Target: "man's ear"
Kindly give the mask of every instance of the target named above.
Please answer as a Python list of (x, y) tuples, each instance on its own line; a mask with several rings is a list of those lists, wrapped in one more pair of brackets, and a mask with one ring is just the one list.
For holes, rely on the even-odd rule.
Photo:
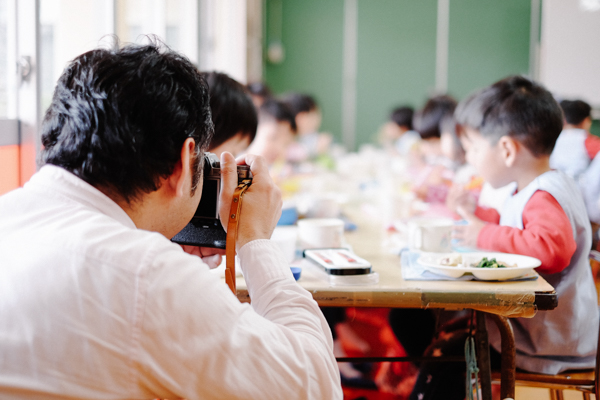
[(187, 138), (182, 146), (181, 151), (180, 159), (176, 164), (172, 174), (167, 179), (167, 183), (173, 194), (177, 197), (182, 197), (185, 193), (189, 194), (189, 190), (186, 190), (186, 183), (191, 181), (191, 161), (195, 154), (195, 142), (193, 138)]
[(506, 167), (512, 167), (514, 164), (516, 159), (517, 153), (519, 150), (520, 144), (516, 140), (509, 136), (503, 136), (498, 140), (498, 145), (500, 149), (502, 158), (504, 161)]

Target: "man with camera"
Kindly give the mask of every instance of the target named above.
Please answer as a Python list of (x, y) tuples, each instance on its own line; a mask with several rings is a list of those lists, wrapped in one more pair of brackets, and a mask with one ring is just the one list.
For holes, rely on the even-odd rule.
[[(244, 196), (237, 240), (237, 251), (253, 305), (242, 304), (200, 258), (186, 253), (170, 239), (192, 219), (202, 195), (203, 153), (213, 135), (207, 86), (196, 69), (186, 58), (153, 45), (90, 51), (71, 61), (60, 78), (42, 126), (42, 167), (23, 188), (0, 197), (0, 398), (87, 398), (290, 399), (294, 398), (337, 399), (343, 398), (328, 325), (310, 294), (297, 285), (283, 256), (269, 239), (280, 214), (281, 197), (262, 158), (249, 155), (237, 162), (249, 165), (254, 180)], [(221, 159), (220, 216), (226, 219), (238, 179), (236, 161), (226, 152)], [(202, 248), (201, 255), (210, 257), (216, 251)]]

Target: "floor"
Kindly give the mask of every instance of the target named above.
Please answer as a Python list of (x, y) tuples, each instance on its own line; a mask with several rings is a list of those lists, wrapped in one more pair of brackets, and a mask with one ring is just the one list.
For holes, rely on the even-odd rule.
[[(406, 397), (398, 396), (367, 390), (362, 391), (360, 390), (349, 392), (345, 392), (345, 400), (363, 399), (370, 400), (401, 400), (406, 399)], [(537, 388), (517, 387), (515, 394), (515, 400), (551, 400), (548, 389)], [(564, 400), (582, 400), (583, 398), (582, 394), (578, 392), (569, 390), (570, 391), (564, 391)], [(595, 395), (591, 395), (591, 399), (595, 399)]]
[[(549, 391), (546, 389), (518, 387), (517, 386), (515, 395), (516, 399), (514, 400), (550, 400)], [(574, 391), (565, 391), (564, 396), (565, 400), (581, 400), (583, 397), (581, 393)], [(595, 395), (591, 395), (591, 399), (595, 399)]]

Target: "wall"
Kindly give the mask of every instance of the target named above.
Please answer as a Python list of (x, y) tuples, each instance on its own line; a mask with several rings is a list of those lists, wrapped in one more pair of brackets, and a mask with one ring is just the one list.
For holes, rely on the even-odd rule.
[(501, 1), (489, 0), (462, 0), (451, 1), (450, 18), (448, 89), (450, 94), (460, 99), (475, 89), (486, 86), (501, 78), (516, 74), (528, 74), (529, 66), (530, 2), (521, 0), (505, 0)]
[(557, 96), (565, 98), (580, 98), (600, 109), (600, 9), (586, 11), (579, 0), (562, 0), (560, 1), (545, 1), (542, 13), (542, 36), (541, 43), (542, 47), (541, 58), (540, 79)]
[[(374, 141), (378, 129), (394, 106), (407, 104), (418, 108), (436, 90), (436, 39), (438, 12), (438, 0), (386, 0), (370, 1), (358, 0), (357, 43), (357, 91), (356, 140), (358, 144)], [(272, 38), (272, 19), (279, 17), (269, 12), (281, 6), (281, 40), (285, 50), (285, 59), (280, 64), (266, 63), (265, 79), (275, 92), (302, 91), (314, 94), (322, 106), (324, 115), (323, 130), (332, 132), (339, 142), (341, 138), (342, 65), (344, 0), (317, 1), (266, 0), (266, 46)], [(460, 99), (475, 89), (489, 84), (510, 74), (527, 74), (529, 69), (529, 52), (530, 2), (522, 0), (450, 0), (449, 21), (447, 85), (449, 93)]]
[[(277, 39), (279, 32), (278, 19), (281, 18), (281, 37), (285, 52), (285, 60), (279, 64), (267, 63), (265, 71), (265, 79), (275, 93), (294, 91), (308, 92), (315, 95), (323, 110), (323, 118), (322, 129), (333, 133), (339, 138), (341, 127), (342, 54), (343, 30), (343, 0), (305, 0), (299, 1), (267, 0), (265, 13), (266, 17), (266, 40), (264, 48), (268, 49), (269, 43)], [(279, 4), (283, 13), (279, 15)]]
[(435, 82), (437, 1), (429, 0), (415, 2), (411, 0), (388, 0), (373, 2), (358, 2), (358, 63), (357, 96), (357, 143), (373, 141), (380, 125), (385, 121), (394, 106), (408, 104), (417, 108), (435, 88)]

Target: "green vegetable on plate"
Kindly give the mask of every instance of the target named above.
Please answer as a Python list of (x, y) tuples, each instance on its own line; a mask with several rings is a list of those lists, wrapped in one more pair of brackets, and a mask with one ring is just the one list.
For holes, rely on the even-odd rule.
[(487, 257), (483, 257), (480, 261), (476, 266), (476, 268), (506, 268), (506, 266), (499, 262), (494, 258), (488, 259)]

